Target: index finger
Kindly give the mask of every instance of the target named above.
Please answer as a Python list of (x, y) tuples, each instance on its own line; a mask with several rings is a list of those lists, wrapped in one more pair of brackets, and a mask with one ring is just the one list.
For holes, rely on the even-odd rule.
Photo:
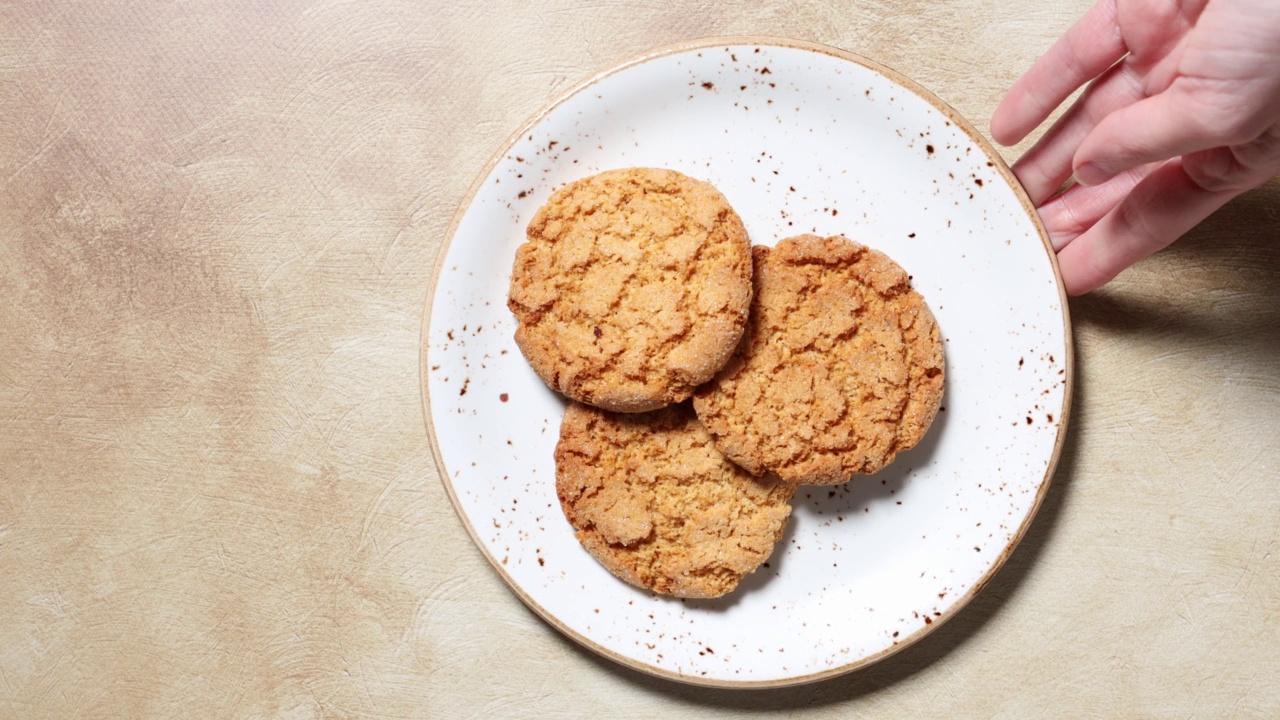
[(1101, 74), (1126, 54), (1127, 50), (1121, 35), (1117, 19), (1116, 0), (1101, 0), (1083, 16), (1010, 88), (993, 115), (990, 128), (993, 138), (1005, 145), (1015, 144), (1047, 118), (1050, 113), (1078, 88)]

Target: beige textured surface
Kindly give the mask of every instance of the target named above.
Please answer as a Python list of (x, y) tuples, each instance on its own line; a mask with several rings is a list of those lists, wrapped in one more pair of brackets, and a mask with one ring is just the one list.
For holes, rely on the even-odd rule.
[(1087, 1), (650, 2), (275, 2), (48, 2), (0, 3), (0, 625), (0, 717), (593, 717), (726, 716), (761, 707), (805, 717), (1277, 717), (1280, 687), (1280, 186), (1275, 182), (1231, 204), (1176, 248), (1128, 272), (1105, 293), (1072, 302), (1079, 356), (1074, 415), (1058, 475), (1023, 546), (970, 607), (923, 642), (868, 670), (810, 687), (751, 693), (691, 688), (641, 676), (579, 650), (529, 613), (491, 572), (449, 507), (425, 439), (417, 372), (419, 320), (430, 269), (456, 205), (494, 148), (549, 97), (597, 70), (654, 45), (708, 34), (763, 33), (824, 41), (870, 55), (917, 79), (974, 119), (989, 116), (1005, 86), (1085, 8)]

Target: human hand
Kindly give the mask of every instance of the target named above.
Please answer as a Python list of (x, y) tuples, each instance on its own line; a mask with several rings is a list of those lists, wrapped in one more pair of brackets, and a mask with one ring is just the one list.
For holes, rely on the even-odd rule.
[[(1081, 85), (1090, 84), (1070, 109), (1012, 168), (1039, 211), (1057, 254), (1067, 292), (1073, 296), (1094, 290), (1138, 260), (1165, 247), (1237, 195), (1280, 173), (1280, 4), (1274, 0), (1101, 0), (1015, 83), (992, 116), (991, 135), (1005, 146), (1020, 141)], [(1077, 183), (1058, 192), (1073, 174)]]

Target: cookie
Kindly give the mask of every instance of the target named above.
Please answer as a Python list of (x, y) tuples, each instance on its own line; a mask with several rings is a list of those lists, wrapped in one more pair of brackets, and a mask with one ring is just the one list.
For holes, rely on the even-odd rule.
[(687, 402), (646, 413), (620, 415), (574, 402), (565, 413), (555, 454), (557, 493), (564, 513), (582, 546), (613, 574), (630, 584), (664, 594), (690, 598), (714, 598), (728, 593), (770, 556), (790, 516), (794, 487), (772, 478), (757, 479), (723, 457)]
[(852, 474), (876, 472), (920, 440), (937, 414), (944, 389), (944, 357), (938, 325), (921, 295), (911, 288), (907, 273), (884, 254), (842, 237), (804, 235), (780, 241), (774, 248), (754, 247), (755, 291), (749, 328), (735, 356), (712, 382), (699, 390), (693, 402), (700, 419), (715, 437), (718, 449), (755, 475), (771, 470), (790, 483), (828, 485), (846, 482)]
[(538, 210), (527, 229), (527, 241), (517, 249), (507, 304), (519, 322), (514, 339), (532, 368), (549, 386), (575, 400), (617, 412), (643, 412), (687, 399), (696, 387), (710, 379), (730, 357), (745, 328), (752, 290), (750, 245), (743, 223), (720, 192), (710, 185), (669, 169), (630, 168), (610, 171), (576, 181), (559, 190)]

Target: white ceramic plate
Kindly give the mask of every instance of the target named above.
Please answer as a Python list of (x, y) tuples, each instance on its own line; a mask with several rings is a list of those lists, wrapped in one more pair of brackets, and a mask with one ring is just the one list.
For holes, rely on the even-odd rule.
[[(1071, 344), (1064, 296), (1044, 231), (1012, 175), (981, 135), (936, 97), (887, 68), (837, 49), (794, 41), (760, 38), (720, 38), (656, 50), (585, 82), (533, 117), (493, 159), (463, 203), (438, 264), (426, 321), (422, 374), (432, 443), (446, 489), (472, 538), (516, 594), (551, 625), (603, 656), (656, 675), (707, 685), (776, 686), (814, 681), (869, 664), (922, 637), (963, 607), (1008, 557), (1040, 504), (1059, 451), (1070, 400)], [(880, 473), (834, 488), (804, 488), (796, 495), (794, 518), (770, 562), (730, 595), (717, 601), (683, 601), (656, 596), (617, 581), (577, 544), (555, 498), (553, 451), (565, 402), (534, 375), (513, 342), (514, 320), (505, 305), (514, 253), (534, 212), (556, 188), (585, 175), (624, 166), (666, 166), (715, 184), (742, 216), (753, 242), (768, 244), (798, 233), (843, 234), (886, 252), (905, 267), (937, 316), (945, 342), (948, 372), (944, 408), (921, 444)]]

